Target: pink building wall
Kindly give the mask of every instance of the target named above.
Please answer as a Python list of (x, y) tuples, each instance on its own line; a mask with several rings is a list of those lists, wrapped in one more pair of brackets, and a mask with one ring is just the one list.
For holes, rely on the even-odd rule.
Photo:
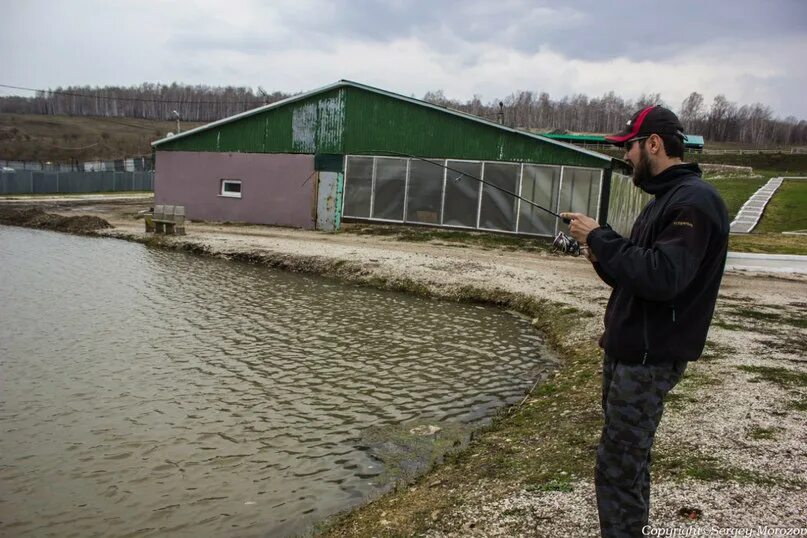
[[(156, 151), (155, 204), (185, 205), (186, 217), (193, 220), (241, 222), (289, 226), (313, 229), (315, 225), (316, 191), (316, 178), (310, 176), (314, 171), (314, 156), (303, 154), (270, 154)], [(220, 195), (222, 179), (241, 179), (241, 198), (224, 197)]]

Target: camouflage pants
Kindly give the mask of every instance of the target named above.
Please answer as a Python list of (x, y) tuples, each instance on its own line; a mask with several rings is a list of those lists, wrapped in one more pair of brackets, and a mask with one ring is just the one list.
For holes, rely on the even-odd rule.
[(604, 415), (604, 424), (599, 445), (597, 450), (595, 484), (602, 537), (642, 537), (641, 529), (648, 523), (650, 492), (650, 453), (655, 433), (662, 416), (664, 398), (681, 378), (687, 365), (686, 361), (658, 365), (623, 363), (604, 355), (603, 362), (603, 381), (602, 404)]

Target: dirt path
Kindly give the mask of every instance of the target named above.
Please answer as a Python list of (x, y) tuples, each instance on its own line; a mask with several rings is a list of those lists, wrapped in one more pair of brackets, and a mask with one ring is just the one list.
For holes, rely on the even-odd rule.
[[(518, 410), (486, 432), (461, 455), (446, 462), (410, 487), (402, 488), (331, 523), (324, 531), (329, 535), (528, 536), (597, 536), (592, 467), (599, 424), (597, 339), (609, 288), (599, 281), (586, 261), (547, 253), (484, 249), (454, 242), (404, 242), (391, 237), (323, 233), (280, 228), (189, 223), (186, 236), (157, 239), (159, 245), (299, 271), (317, 272), (371, 285), (457, 299), (487, 300), (528, 313), (551, 312), (558, 319), (536, 320), (567, 365)], [(772, 526), (807, 527), (807, 277), (727, 273), (721, 290), (717, 312), (703, 359), (691, 364), (683, 381), (672, 393), (656, 442), (651, 520), (656, 527), (743, 527)], [(115, 227), (95, 234), (155, 244), (135, 215), (146, 204), (141, 201), (124, 204), (97, 203), (49, 206), (64, 215), (86, 214), (102, 217)]]

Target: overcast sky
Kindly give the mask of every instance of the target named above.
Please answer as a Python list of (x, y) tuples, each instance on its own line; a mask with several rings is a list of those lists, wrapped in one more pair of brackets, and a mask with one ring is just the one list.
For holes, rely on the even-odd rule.
[[(691, 90), (703, 93), (708, 104), (720, 92), (739, 104), (768, 103), (777, 115), (807, 119), (807, 0), (728, 1), (650, 0), (627, 1), (575, 0), (548, 2), (533, 0), (383, 0), (207, 0), (198, 2), (165, 0), (3, 0), (0, 21), (0, 84), (45, 88), (70, 85), (135, 85), (146, 82), (249, 86), (288, 92), (307, 91), (344, 78), (421, 98), (426, 91), (442, 89), (447, 97), (466, 100), (477, 94), (485, 103), (518, 90), (547, 91), (553, 99), (580, 92), (595, 97), (611, 90), (628, 99), (656, 91), (675, 111)], [(25, 93), (0, 89), (0, 95)]]

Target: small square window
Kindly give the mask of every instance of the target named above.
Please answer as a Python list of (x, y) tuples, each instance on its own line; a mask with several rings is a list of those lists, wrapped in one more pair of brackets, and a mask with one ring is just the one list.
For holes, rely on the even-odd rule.
[(241, 180), (222, 179), (221, 182), (220, 196), (228, 197), (241, 198)]

